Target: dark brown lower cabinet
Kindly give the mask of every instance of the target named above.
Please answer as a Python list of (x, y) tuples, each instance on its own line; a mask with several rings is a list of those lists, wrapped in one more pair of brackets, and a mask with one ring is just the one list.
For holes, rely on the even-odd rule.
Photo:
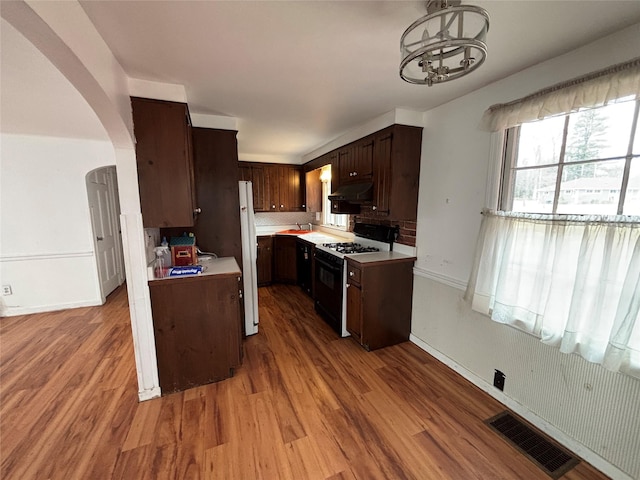
[(271, 284), (273, 280), (273, 236), (257, 236), (257, 282), (258, 286), (265, 286)]
[(347, 260), (347, 312), (346, 325), (353, 338), (367, 350), (372, 350), (407, 341), (410, 334), (411, 320), (414, 257), (403, 259), (374, 262), (358, 262), (352, 259)]
[(163, 394), (179, 391), (217, 381), (233, 376), (234, 369), (242, 363), (242, 339), (239, 292), (241, 278), (238, 273), (207, 275), (182, 278), (149, 281), (160, 386)]
[(347, 311), (346, 328), (355, 340), (359, 343), (361, 343), (362, 329), (362, 290), (360, 284), (352, 281), (347, 282)]
[(274, 238), (274, 281), (284, 283), (291, 283), (295, 284), (297, 280), (296, 243), (297, 237), (293, 235), (276, 235)]

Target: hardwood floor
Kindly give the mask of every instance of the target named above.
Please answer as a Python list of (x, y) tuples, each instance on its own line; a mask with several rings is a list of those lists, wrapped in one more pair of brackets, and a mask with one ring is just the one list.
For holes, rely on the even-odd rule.
[[(359, 479), (549, 479), (534, 464), (490, 431), (482, 422), (505, 408), (412, 344), (408, 343), (368, 353), (350, 339), (339, 339), (313, 311), (312, 302), (298, 287), (278, 285), (260, 289), (260, 333), (246, 340), (244, 364), (231, 379), (141, 403), (137, 402), (137, 389), (126, 292), (122, 287), (109, 297), (106, 306), (0, 319), (1, 396), (0, 413), (0, 479)], [(606, 478), (584, 462), (563, 477), (567, 479), (597, 479)]]

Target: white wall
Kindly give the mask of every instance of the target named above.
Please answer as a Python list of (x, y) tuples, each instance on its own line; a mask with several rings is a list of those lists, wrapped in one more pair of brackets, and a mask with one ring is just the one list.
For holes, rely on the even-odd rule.
[(0, 15), (40, 50), (55, 67), (60, 70), (80, 93), (94, 111), (112, 143), (117, 170), (121, 214), (120, 223), (122, 230), (123, 248), (129, 304), (140, 399), (146, 400), (160, 395), (149, 291), (147, 283), (147, 272), (144, 231), (141, 216), (132, 119), (127, 77), (124, 71), (80, 5), (78, 1), (55, 2), (25, 1), (3, 2)]
[[(610, 475), (624, 479), (622, 471), (634, 478), (640, 478), (640, 382), (628, 376), (613, 374), (576, 356), (568, 356), (540, 343), (537, 339), (507, 326), (497, 324), (471, 310), (462, 299), (462, 290), (468, 279), (481, 218), (480, 211), (485, 206), (486, 180), (490, 164), (491, 135), (476, 128), (483, 113), (492, 104), (506, 102), (567, 79), (636, 57), (640, 43), (640, 23), (617, 34), (521, 72), (426, 113), (423, 140), (418, 217), (416, 279), (414, 287), (412, 333), (416, 342), (519, 411), (540, 424)], [(506, 373), (504, 397), (492, 387), (494, 368)]]
[(3, 208), (0, 223), (0, 273), (2, 285), (11, 285), (14, 295), (2, 297), (4, 305), (3, 315), (14, 315), (101, 304), (101, 300), (85, 179), (86, 174), (93, 169), (115, 163), (113, 145), (108, 141), (83, 140), (36, 136), (2, 134), (1, 140), (0, 201)]

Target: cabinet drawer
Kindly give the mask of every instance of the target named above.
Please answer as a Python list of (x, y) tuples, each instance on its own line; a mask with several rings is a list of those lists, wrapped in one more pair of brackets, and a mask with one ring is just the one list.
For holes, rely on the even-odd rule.
[(360, 285), (361, 281), (361, 269), (353, 264), (349, 263), (347, 265), (347, 282), (351, 284), (352, 283)]

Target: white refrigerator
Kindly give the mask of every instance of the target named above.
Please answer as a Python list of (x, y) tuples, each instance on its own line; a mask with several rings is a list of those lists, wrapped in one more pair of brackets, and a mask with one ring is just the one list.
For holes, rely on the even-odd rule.
[(253, 205), (252, 182), (240, 181), (239, 186), (240, 214), (242, 251), (243, 291), (245, 318), (245, 331), (247, 336), (257, 334), (259, 321), (258, 306), (257, 279), (257, 240)]

